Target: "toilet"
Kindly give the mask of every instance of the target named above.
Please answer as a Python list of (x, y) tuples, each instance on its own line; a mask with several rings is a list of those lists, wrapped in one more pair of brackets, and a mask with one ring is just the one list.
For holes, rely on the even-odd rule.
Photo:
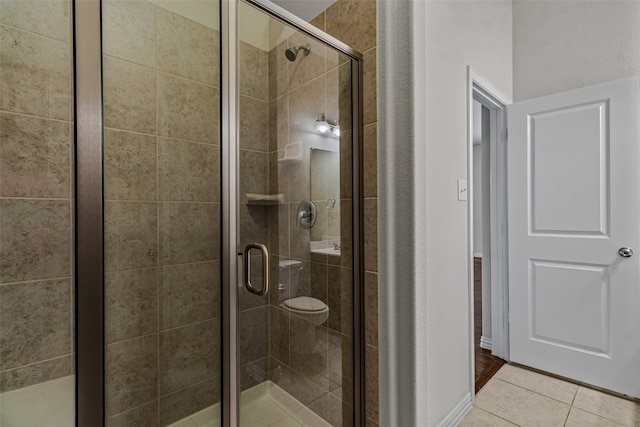
[(281, 308), (287, 312), (296, 315), (291, 317), (291, 350), (299, 354), (313, 354), (316, 350), (316, 338), (315, 331), (316, 327), (321, 325), (329, 318), (329, 307), (321, 300), (308, 296), (299, 295), (300, 273), (303, 267), (301, 261), (293, 260), (282, 260), (279, 264), (279, 303)]

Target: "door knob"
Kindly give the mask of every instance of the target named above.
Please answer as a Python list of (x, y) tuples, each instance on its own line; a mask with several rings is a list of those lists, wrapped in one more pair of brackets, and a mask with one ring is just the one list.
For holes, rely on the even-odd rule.
[(633, 255), (633, 251), (631, 248), (627, 247), (623, 247), (619, 249), (618, 253), (620, 256), (625, 257), (627, 258), (632, 256)]

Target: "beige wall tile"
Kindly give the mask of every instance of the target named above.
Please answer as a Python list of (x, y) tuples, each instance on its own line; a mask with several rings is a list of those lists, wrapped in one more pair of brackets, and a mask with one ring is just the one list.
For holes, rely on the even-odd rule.
[(158, 249), (157, 232), (158, 221), (157, 216), (157, 204), (153, 202), (136, 202), (106, 201), (105, 206), (105, 271), (113, 271), (157, 266), (157, 253)]
[(269, 157), (267, 153), (251, 151), (241, 149), (239, 162), (240, 166), (240, 200), (246, 203), (246, 193), (258, 193), (263, 194), (268, 192), (269, 184), (268, 186), (269, 172), (268, 168), (269, 162)]
[(157, 200), (157, 148), (156, 137), (134, 133), (105, 129), (104, 134), (105, 200)]
[(0, 23), (28, 31), (60, 41), (69, 43), (70, 39), (71, 27), (70, 14), (71, 8), (71, 2), (67, 0), (48, 0), (44, 1), (40, 0), (33, 1), (27, 0), (4, 0), (0, 2)]
[(102, 47), (105, 54), (130, 61), (150, 67), (156, 67), (156, 31), (155, 12), (156, 8), (152, 3), (144, 1), (105, 0), (102, 4)]
[(220, 204), (216, 203), (161, 203), (159, 207), (159, 260), (162, 265), (204, 261), (220, 259), (220, 243), (219, 239), (220, 225)]
[(66, 201), (28, 200), (6, 199), (0, 201), (0, 283), (8, 283), (49, 278), (66, 277), (70, 275), (71, 261), (71, 203)]
[(378, 275), (374, 273), (366, 272), (365, 277), (364, 297), (365, 317), (364, 327), (365, 341), (368, 344), (377, 347), (378, 345)]
[(10, 111), (63, 120), (69, 120), (70, 114), (71, 92), (71, 49), (69, 44), (46, 38), (12, 28), (0, 26), (0, 45), (2, 52), (0, 59), (0, 109)]
[(240, 147), (247, 149), (266, 152), (269, 151), (269, 130), (270, 126), (269, 117), (269, 102), (257, 100), (244, 96), (240, 96)]
[(613, 421), (629, 426), (635, 426), (640, 425), (640, 404), (629, 400), (623, 399), (595, 390), (580, 386), (573, 403), (574, 407), (585, 410)]
[(318, 398), (326, 394), (327, 390), (323, 385), (315, 382), (297, 373), (274, 359), (270, 359), (275, 362), (271, 367), (271, 380), (303, 404), (307, 405)]
[(196, 141), (214, 144), (219, 144), (220, 138), (219, 132), (220, 120), (219, 89), (162, 73), (158, 73), (158, 131), (160, 136)]
[[(353, 393), (352, 395), (353, 387), (353, 342), (351, 338), (330, 330), (328, 334), (329, 340), (329, 359), (328, 372), (330, 381), (335, 384), (340, 386), (342, 393), (342, 398), (352, 406)], [(331, 392), (336, 394), (336, 389)]]
[(269, 74), (268, 53), (253, 46), (241, 41), (239, 52), (239, 75), (240, 94), (264, 101), (269, 101)]
[(377, 122), (377, 49), (374, 48), (363, 54), (364, 63), (363, 78), (363, 121), (364, 125)]
[(269, 322), (269, 310), (268, 305), (254, 309), (243, 311), (240, 316), (240, 360), (242, 365), (251, 362), (267, 357), (269, 348), (269, 332), (268, 328)]
[(148, 403), (107, 419), (106, 424), (107, 427), (130, 427), (134, 426), (139, 427), (158, 427), (158, 400), (153, 401)]
[(307, 56), (303, 49), (299, 50), (295, 61), (287, 61), (289, 82), (288, 89), (290, 91), (324, 74), (326, 66), (325, 61), (325, 45), (300, 33), (296, 31), (287, 41), (288, 48), (295, 48), (309, 45), (310, 51)]
[(363, 139), (363, 150), (364, 196), (366, 198), (373, 198), (377, 197), (377, 169), (378, 165), (377, 150), (377, 124), (374, 124), (366, 126), (365, 125)]
[(259, 243), (267, 245), (269, 244), (268, 237), (269, 226), (266, 206), (254, 205), (239, 205), (240, 233), (240, 244), (242, 248), (249, 243)]
[[(320, 114), (326, 112), (326, 89), (325, 79), (320, 78), (312, 81), (290, 92), (289, 119), (289, 139), (291, 142), (298, 141), (304, 141), (308, 143), (315, 139), (326, 138), (318, 134), (315, 131), (316, 120)], [(330, 117), (328, 119), (335, 119)]]
[(377, 225), (377, 199), (365, 199), (364, 204), (364, 219), (365, 217), (364, 232), (365, 270), (375, 272), (378, 270), (377, 263), (378, 254)]
[(215, 319), (161, 332), (160, 337), (160, 396), (165, 396), (187, 387), (193, 386), (219, 375), (220, 363), (219, 357), (220, 347), (220, 319)]
[(150, 334), (158, 331), (158, 309), (156, 296), (158, 291), (158, 270), (154, 268), (131, 270), (107, 273), (105, 277), (105, 338), (107, 343), (119, 341)]
[(570, 406), (517, 386), (492, 378), (476, 396), (474, 405), (499, 417), (523, 427), (532, 426), (563, 426), (569, 412)]
[(159, 280), (160, 330), (182, 326), (210, 319), (220, 316), (220, 279), (221, 275), (220, 260), (202, 263), (177, 265), (162, 267)]
[(365, 413), (367, 418), (372, 420), (377, 423), (379, 419), (379, 391), (378, 382), (379, 378), (378, 355), (378, 348), (366, 344), (365, 349)]
[(351, 63), (346, 63), (337, 68), (335, 68), (326, 74), (327, 96), (327, 106), (326, 110), (327, 118), (332, 121), (339, 120), (341, 131), (348, 132), (352, 127), (352, 99), (351, 95), (352, 85)]
[(165, 426), (186, 417), (210, 406), (216, 402), (220, 402), (220, 383), (218, 379), (207, 380), (197, 385), (185, 389), (164, 397), (160, 398), (160, 409), (159, 413), (161, 426)]
[(5, 370), (24, 366), (36, 362), (55, 358), (69, 353), (71, 346), (71, 290), (69, 279), (58, 279), (54, 280), (6, 285), (0, 287), (0, 323), (2, 327), (0, 331), (0, 369)]
[(328, 266), (328, 298), (329, 314), (328, 327), (347, 336), (351, 336), (352, 332), (352, 322), (353, 318), (352, 309), (352, 290), (353, 286), (352, 275), (352, 269), (333, 266)]
[(104, 115), (105, 127), (153, 134), (157, 132), (156, 121), (156, 72), (152, 69), (104, 55), (103, 62), (103, 77)]
[(220, 202), (220, 146), (216, 145), (190, 142), (163, 138), (158, 138), (158, 161), (159, 195), (160, 200), (181, 201)]
[(0, 392), (5, 392), (52, 380), (73, 374), (74, 366), (74, 359), (72, 355), (68, 355), (36, 363), (18, 368), (0, 372)]
[(342, 132), (340, 138), (340, 199), (351, 199), (353, 190), (352, 185), (353, 174), (352, 161), (352, 132)]
[(6, 197), (71, 198), (71, 146), (72, 132), (70, 123), (42, 119), (12, 114), (0, 113), (0, 196)]
[(326, 10), (326, 31), (333, 36), (355, 49), (361, 52), (365, 52), (376, 44), (376, 0), (340, 0)]
[(269, 93), (269, 100), (273, 100), (287, 93), (289, 89), (288, 68), (288, 60), (286, 59), (285, 52), (288, 47), (287, 44), (287, 39), (279, 44), (268, 53), (268, 71)]
[(289, 143), (288, 136), (288, 129), (289, 125), (288, 121), (289, 117), (289, 95), (284, 95), (269, 103), (269, 150), (272, 151), (282, 150)]
[(191, 79), (215, 86), (220, 87), (219, 60), (219, 33), (208, 27), (162, 8), (156, 7), (157, 36), (157, 66), (159, 70)]
[(158, 363), (158, 350), (157, 335), (152, 335), (106, 345), (105, 365), (105, 410), (107, 416), (112, 416), (157, 399)]
[[(265, 381), (268, 380), (268, 358), (264, 358), (254, 362), (243, 365), (240, 368), (240, 388), (242, 392)], [(252, 413), (260, 416), (260, 411), (256, 411)]]
[(290, 317), (289, 313), (275, 306), (270, 306), (269, 339), (270, 337), (270, 356), (277, 359), (286, 364), (289, 364), (289, 339)]

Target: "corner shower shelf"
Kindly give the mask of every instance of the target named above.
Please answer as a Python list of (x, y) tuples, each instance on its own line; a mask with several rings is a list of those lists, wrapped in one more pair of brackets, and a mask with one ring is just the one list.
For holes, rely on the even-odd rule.
[(278, 205), (284, 203), (284, 194), (268, 194), (246, 193), (247, 200), (247, 204), (252, 205)]
[(280, 163), (290, 164), (293, 163), (298, 163), (303, 160), (302, 145), (302, 141), (298, 141), (286, 145), (284, 148), (284, 152), (283, 157), (276, 160)]

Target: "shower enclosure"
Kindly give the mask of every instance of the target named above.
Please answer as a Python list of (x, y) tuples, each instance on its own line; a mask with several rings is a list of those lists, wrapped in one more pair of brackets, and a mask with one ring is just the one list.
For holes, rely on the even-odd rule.
[(147, 0), (0, 0), (0, 426), (178, 426), (363, 425), (362, 279), (361, 136), (361, 54), (269, 1)]

